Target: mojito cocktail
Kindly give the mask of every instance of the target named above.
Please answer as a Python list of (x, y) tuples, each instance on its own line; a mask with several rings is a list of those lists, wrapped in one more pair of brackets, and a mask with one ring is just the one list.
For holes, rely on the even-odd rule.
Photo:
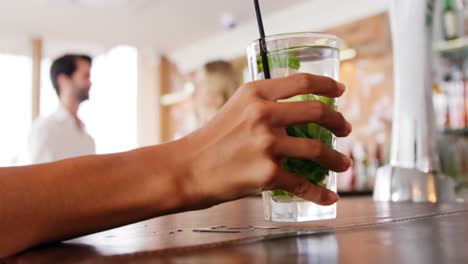
[[(337, 81), (339, 70), (339, 58), (338, 39), (331, 35), (312, 33), (293, 33), (271, 36), (266, 38), (267, 55), (271, 78), (283, 77), (302, 72), (331, 77)], [(336, 205), (321, 206), (297, 197), (283, 190), (264, 191), (263, 195), (265, 218), (271, 221), (286, 222), (294, 222), (336, 218)], [(314, 161), (294, 158), (286, 158), (283, 162), (284, 169), (306, 178), (312, 183), (336, 192), (336, 174)], [(315, 139), (320, 140), (328, 146), (333, 148), (335, 144), (335, 137), (329, 130), (313, 123), (308, 123), (286, 127), (287, 136)], [(249, 67), (252, 80), (264, 79), (264, 68), (260, 54), (259, 41), (255, 41), (248, 48)], [(303, 94), (282, 101), (300, 101), (319, 100), (336, 110), (336, 103), (335, 99), (325, 97), (312, 94)]]

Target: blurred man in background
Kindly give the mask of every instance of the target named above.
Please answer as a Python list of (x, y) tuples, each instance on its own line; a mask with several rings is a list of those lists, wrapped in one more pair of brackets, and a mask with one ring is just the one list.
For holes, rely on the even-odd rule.
[(85, 55), (67, 54), (55, 60), (51, 67), (50, 74), (53, 85), (59, 98), (59, 105), (57, 110), (49, 116), (44, 118), (38, 118), (34, 123), (28, 140), (27, 153), (27, 163), (41, 163), (54, 161), (77, 156), (86, 155), (95, 153), (95, 143), (91, 136), (86, 132), (84, 124), (79, 118), (77, 114), (81, 103), (89, 99), (89, 93), (91, 85), (90, 78), (90, 73), (92, 61), (91, 57)]

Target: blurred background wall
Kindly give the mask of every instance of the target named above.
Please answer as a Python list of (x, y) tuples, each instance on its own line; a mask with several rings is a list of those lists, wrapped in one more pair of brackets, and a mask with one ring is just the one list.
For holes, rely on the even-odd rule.
[[(58, 101), (49, 78), (51, 60), (67, 52), (86, 53), (94, 57), (91, 77), (93, 83), (89, 102), (85, 102), (79, 113), (96, 142), (97, 153), (108, 153), (128, 150), (136, 147), (157, 144), (186, 135), (204, 123), (201, 112), (208, 113), (226, 99), (226, 88), (216, 88), (213, 83), (241, 84), (249, 80), (245, 49), (258, 36), (252, 3), (248, 1), (185, 0), (0, 0), (0, 166), (18, 165), (33, 118), (50, 114), (57, 107)], [(355, 159), (355, 167), (340, 177), (339, 187), (342, 191), (369, 190), (372, 186), (376, 168), (384, 163), (387, 157), (392, 116), (393, 93), (391, 36), (387, 12), (388, 0), (262, 0), (266, 34), (304, 31), (327, 32), (342, 38), (340, 80), (347, 85), (347, 93), (339, 102), (339, 107), (353, 124), (354, 131), (351, 137), (338, 143), (340, 149)]]

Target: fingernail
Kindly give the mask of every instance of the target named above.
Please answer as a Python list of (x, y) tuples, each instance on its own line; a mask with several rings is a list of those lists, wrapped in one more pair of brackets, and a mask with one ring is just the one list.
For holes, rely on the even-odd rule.
[(351, 167), (352, 165), (352, 161), (349, 157), (345, 156), (342, 156), (342, 158), (343, 162), (347, 165), (342, 169), (347, 169)]
[(346, 128), (349, 134), (350, 133), (352, 132), (352, 126), (348, 121), (346, 124)]
[(331, 191), (329, 191), (328, 194), (328, 199), (334, 203), (335, 202), (339, 200), (340, 198), (338, 194)]
[(337, 83), (337, 87), (340, 92), (344, 92), (345, 90), (345, 85), (339, 82), (335, 82)]

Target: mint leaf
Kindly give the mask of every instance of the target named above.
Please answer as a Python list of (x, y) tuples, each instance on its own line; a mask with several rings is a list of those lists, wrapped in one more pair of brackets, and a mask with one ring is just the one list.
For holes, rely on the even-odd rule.
[[(282, 55), (277, 55), (269, 53), (267, 55), (269, 67), (270, 67), (270, 70), (278, 68), (287, 68), (297, 70), (299, 69), (301, 64), (300, 61), (299, 57), (296, 55), (290, 54), (287, 56), (286, 54)], [(262, 61), (261, 56), (257, 56), (257, 63), (258, 73), (263, 73), (264, 69)]]
[(334, 98), (330, 98), (322, 96), (321, 97), (320, 95), (319, 100), (333, 109), (336, 110), (337, 106), (336, 108), (336, 102)]
[(304, 132), (303, 131), (299, 126), (288, 126), (286, 129), (287, 135), (289, 136), (303, 138), (311, 138)]
[[(329, 175), (329, 170), (316, 162), (309, 160), (294, 158), (286, 158), (283, 163), (283, 168), (288, 171), (306, 178), (309, 182), (326, 188), (325, 178)], [(289, 126), (286, 129), (287, 135), (292, 137), (305, 138), (318, 139), (331, 148), (333, 145), (333, 135), (329, 130), (314, 123), (307, 123), (309, 124), (304, 124)], [(333, 108), (335, 107), (335, 99), (309, 94), (307, 94), (300, 97), (302, 101), (319, 100)], [(273, 196), (285, 196), (292, 197), (292, 195), (285, 191), (279, 190), (275, 190), (270, 194)]]
[(290, 193), (282, 190), (272, 190), (271, 193), (271, 195), (275, 197), (276, 196), (287, 196), (291, 198), (295, 196), (291, 194)]

